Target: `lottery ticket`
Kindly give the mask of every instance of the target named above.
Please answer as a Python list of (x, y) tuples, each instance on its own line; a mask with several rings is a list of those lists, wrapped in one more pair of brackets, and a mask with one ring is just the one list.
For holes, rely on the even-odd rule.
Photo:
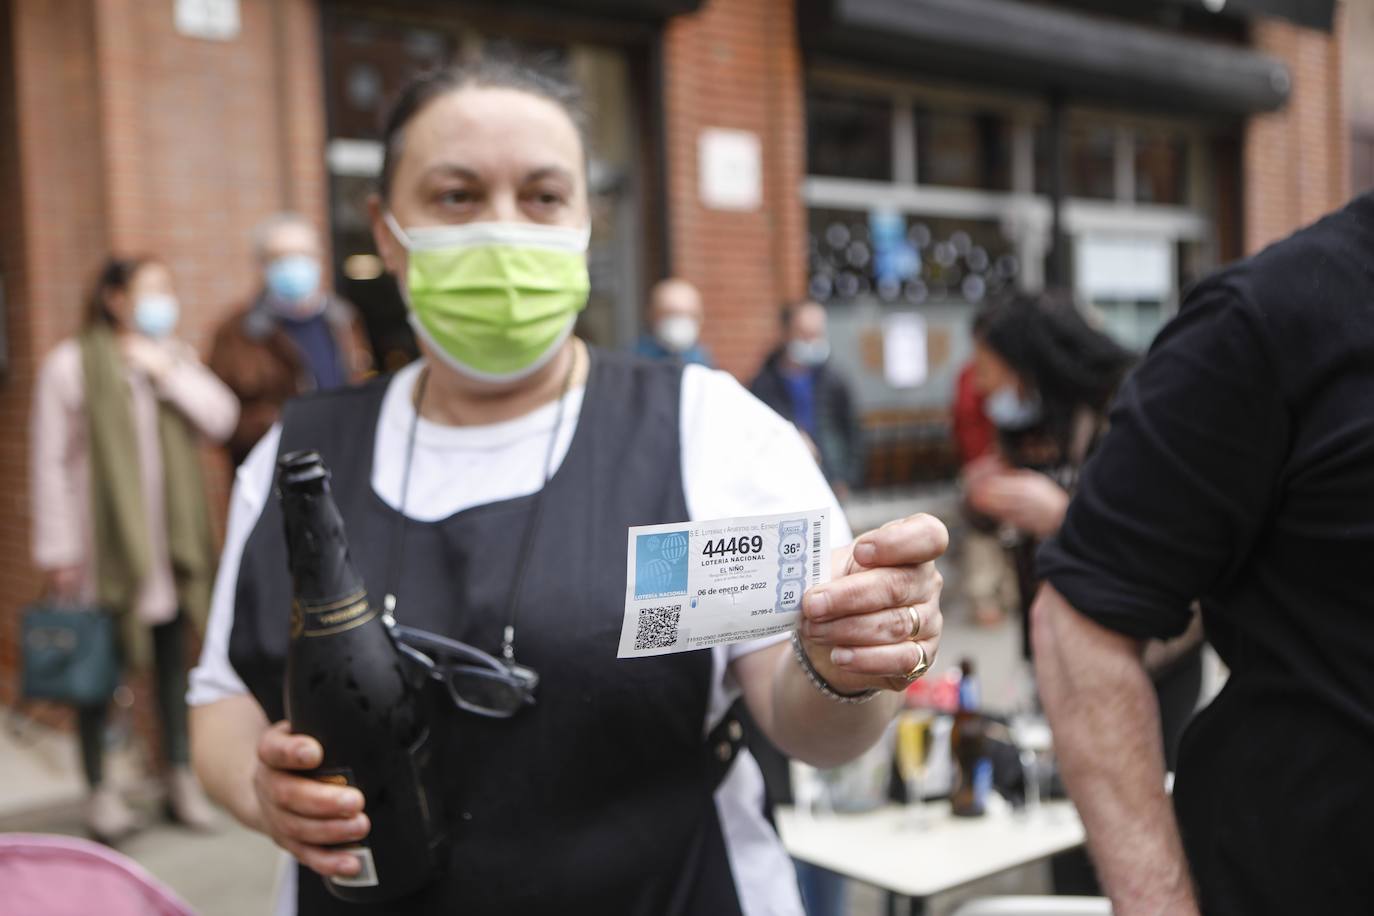
[(802, 595), (810, 587), (829, 580), (830, 533), (826, 509), (780, 514), (629, 528), (625, 613), (618, 653), (619, 658), (647, 657), (751, 640), (790, 630), (796, 623)]

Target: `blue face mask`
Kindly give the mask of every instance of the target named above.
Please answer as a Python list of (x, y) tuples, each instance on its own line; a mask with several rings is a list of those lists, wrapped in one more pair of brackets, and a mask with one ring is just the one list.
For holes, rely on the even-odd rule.
[(295, 304), (309, 297), (319, 290), (321, 275), (321, 265), (317, 259), (303, 255), (288, 255), (275, 260), (268, 265), (265, 274), (266, 286), (272, 294), (285, 302)]
[(1024, 430), (1032, 426), (1040, 420), (1042, 415), (1042, 405), (1037, 395), (1025, 400), (1017, 392), (1014, 386), (1009, 385), (998, 388), (987, 397), (984, 403), (984, 413), (999, 429), (1014, 431)]
[(136, 298), (132, 323), (139, 332), (151, 338), (162, 338), (168, 336), (176, 327), (179, 317), (179, 304), (176, 298), (168, 294), (146, 294)]

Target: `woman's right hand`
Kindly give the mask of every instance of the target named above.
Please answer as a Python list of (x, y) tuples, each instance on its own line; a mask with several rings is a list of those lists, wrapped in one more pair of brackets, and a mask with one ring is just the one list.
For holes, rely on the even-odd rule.
[(362, 793), (354, 787), (332, 785), (300, 773), (320, 766), (323, 749), (314, 738), (290, 733), (288, 722), (280, 721), (263, 732), (258, 744), (253, 784), (259, 810), (262, 830), (300, 862), (322, 876), (353, 876), (359, 871), (359, 861), (352, 853), (327, 847), (358, 842), (370, 831), (370, 823), (363, 811), (364, 801)]

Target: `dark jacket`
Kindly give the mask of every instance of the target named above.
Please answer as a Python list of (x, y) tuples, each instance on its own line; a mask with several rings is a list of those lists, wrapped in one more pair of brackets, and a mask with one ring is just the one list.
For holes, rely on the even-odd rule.
[[(821, 468), (826, 478), (832, 485), (841, 484), (852, 488), (862, 483), (864, 470), (861, 426), (855, 411), (847, 382), (826, 364), (815, 370), (815, 409), (817, 429), (814, 444), (819, 454)], [(781, 365), (783, 350), (779, 348), (769, 355), (750, 387), (752, 393), (790, 422), (796, 423), (795, 411)]]
[[(247, 307), (235, 313), (216, 331), (208, 366), (235, 394), (242, 404), (238, 424), (225, 446), (236, 467), (278, 419), (285, 401), (315, 388), (315, 380), (301, 350), (282, 327), (263, 294)], [(372, 369), (372, 357), (363, 328), (352, 306), (340, 299), (330, 296), (323, 315), (331, 328), (339, 353), (339, 364), (351, 383), (368, 376)]]

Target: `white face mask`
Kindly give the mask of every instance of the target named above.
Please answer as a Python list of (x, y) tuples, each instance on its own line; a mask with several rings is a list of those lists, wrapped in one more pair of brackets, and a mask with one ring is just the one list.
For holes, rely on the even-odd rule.
[(684, 315), (672, 315), (659, 320), (654, 327), (654, 335), (665, 348), (674, 353), (682, 353), (689, 349), (697, 342), (699, 335), (699, 323), (691, 317)]
[(1004, 385), (991, 393), (984, 402), (984, 413), (998, 428), (1010, 431), (1017, 431), (1029, 428), (1042, 418), (1042, 406), (1038, 396), (1023, 400), (1014, 386)]
[(826, 362), (830, 354), (830, 347), (827, 339), (815, 340), (791, 340), (787, 345), (787, 354), (792, 361), (807, 368), (817, 368)]
[(137, 330), (148, 337), (159, 339), (170, 335), (177, 325), (179, 318), (179, 301), (170, 294), (153, 293), (140, 296), (135, 300), (133, 323)]

